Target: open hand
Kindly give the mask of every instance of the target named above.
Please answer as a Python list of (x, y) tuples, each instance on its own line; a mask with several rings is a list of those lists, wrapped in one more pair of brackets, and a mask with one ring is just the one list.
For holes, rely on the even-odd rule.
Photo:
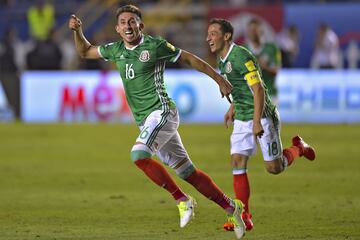
[(224, 115), (224, 121), (226, 128), (230, 128), (229, 127), (234, 121), (234, 112), (231, 107), (228, 112)]

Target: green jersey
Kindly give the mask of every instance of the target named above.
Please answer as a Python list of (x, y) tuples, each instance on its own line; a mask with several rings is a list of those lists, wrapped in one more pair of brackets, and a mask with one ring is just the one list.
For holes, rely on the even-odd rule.
[[(255, 56), (257, 59), (265, 62), (271, 67), (280, 67), (281, 65), (281, 54), (280, 50), (275, 44), (271, 43), (265, 43), (259, 49), (255, 49), (250, 43), (244, 46), (249, 49)], [(264, 82), (268, 89), (269, 95), (272, 96), (277, 96), (276, 80), (276, 76), (272, 75), (265, 71), (262, 71), (262, 74)]]
[(110, 60), (116, 63), (117, 68), (120, 74), (123, 84), (128, 104), (133, 114), (135, 120), (138, 125), (152, 112), (156, 110), (170, 111), (168, 110), (175, 108), (175, 104), (168, 95), (165, 88), (163, 75), (166, 61), (176, 62), (181, 53), (180, 49), (175, 47), (160, 37), (153, 37), (144, 35), (139, 44), (131, 49), (127, 48), (122, 40), (120, 41), (100, 46), (99, 51), (100, 55), (106, 60)]
[[(262, 78), (256, 58), (244, 47), (232, 43), (230, 47), (229, 51), (224, 59), (218, 59), (218, 65), (222, 75), (233, 85), (233, 89), (231, 93), (233, 100), (235, 115), (235, 119), (243, 121), (248, 121), (253, 119), (254, 109), (254, 100), (252, 91), (250, 86), (263, 81)], [(262, 117), (268, 117), (272, 115), (276, 107), (272, 103), (269, 97), (266, 86), (264, 86), (265, 92), (265, 105), (263, 115)]]

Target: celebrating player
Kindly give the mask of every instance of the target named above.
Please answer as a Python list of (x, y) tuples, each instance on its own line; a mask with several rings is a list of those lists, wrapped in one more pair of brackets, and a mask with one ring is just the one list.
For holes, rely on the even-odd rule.
[(131, 151), (131, 158), (138, 167), (156, 184), (166, 189), (176, 200), (180, 215), (180, 227), (184, 227), (194, 215), (195, 200), (190, 196), (184, 193), (174, 181), (163, 166), (151, 158), (155, 153), (163, 163), (174, 169), (178, 176), (194, 186), (203, 195), (216, 203), (225, 210), (234, 227), (237, 238), (241, 238), (245, 231), (245, 226), (241, 217), (243, 209), (242, 201), (229, 199), (216, 185), (209, 176), (194, 166), (183, 145), (177, 129), (179, 125), (179, 116), (175, 104), (166, 92), (163, 76), (166, 61), (174, 62), (178, 60), (187, 64), (199, 71), (204, 72), (216, 81), (223, 96), (228, 96), (232, 89), (232, 85), (218, 73), (207, 63), (190, 53), (175, 47), (160, 37), (156, 38), (143, 34), (144, 25), (141, 12), (136, 6), (126, 5), (117, 9), (115, 30), (121, 37), (121, 41), (99, 46), (95, 46), (89, 43), (83, 34), (80, 19), (73, 15), (69, 21), (69, 28), (73, 30), (76, 47), (79, 55), (84, 58), (93, 59), (101, 58), (115, 62), (122, 79), (128, 103), (132, 111), (135, 121), (141, 130)]
[[(295, 136), (292, 140), (292, 146), (283, 150), (280, 135), (280, 124), (277, 109), (270, 99), (266, 88), (263, 84), (261, 70), (254, 55), (245, 48), (235, 44), (232, 42), (233, 30), (231, 23), (223, 19), (212, 19), (209, 25), (207, 39), (211, 52), (217, 54), (218, 58), (218, 65), (222, 75), (231, 82), (234, 87), (231, 93), (233, 98), (233, 102), (230, 107), (224, 118), (227, 127), (230, 122), (234, 122), (233, 132), (231, 136), (231, 161), (233, 169), (233, 180), (236, 198), (241, 200), (245, 205), (245, 210), (242, 216), (248, 231), (253, 228), (249, 206), (250, 188), (247, 175), (247, 164), (249, 157), (255, 154), (258, 140), (260, 145), (265, 163), (266, 168), (269, 173), (278, 174), (285, 170), (286, 167), (290, 166), (297, 157), (302, 156), (310, 160), (315, 160), (315, 153), (314, 149), (303, 141), (301, 137)], [(231, 222), (224, 225), (225, 230), (232, 230), (233, 226)]]
[(267, 42), (263, 42), (262, 35), (261, 23), (258, 19), (254, 18), (248, 23), (248, 27), (247, 32), (248, 42), (244, 46), (248, 49), (254, 54), (257, 59), (259, 64), (262, 71), (262, 78), (264, 83), (268, 90), (268, 93), (271, 98), (273, 102), (277, 103), (277, 95), (278, 91), (275, 83), (277, 73), (281, 66), (281, 52), (279, 48), (273, 43)]

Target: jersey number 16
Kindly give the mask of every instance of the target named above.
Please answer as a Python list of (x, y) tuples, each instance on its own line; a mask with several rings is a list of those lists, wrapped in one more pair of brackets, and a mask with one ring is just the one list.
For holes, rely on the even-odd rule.
[(125, 71), (126, 75), (126, 79), (133, 79), (135, 77), (135, 73), (133, 67), (132, 69), (133, 64), (126, 64), (126, 73)]

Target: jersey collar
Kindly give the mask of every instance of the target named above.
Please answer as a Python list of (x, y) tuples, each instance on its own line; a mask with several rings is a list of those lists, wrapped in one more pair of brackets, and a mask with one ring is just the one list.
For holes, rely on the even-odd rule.
[(144, 36), (143, 33), (140, 41), (139, 44), (136, 45), (130, 48), (129, 48), (125, 46), (126, 49), (129, 50), (133, 50), (137, 47), (144, 42)]
[(220, 60), (223, 62), (225, 62), (232, 50), (235, 45), (234, 42), (232, 42), (228, 51), (224, 59), (223, 60), (220, 56)]

